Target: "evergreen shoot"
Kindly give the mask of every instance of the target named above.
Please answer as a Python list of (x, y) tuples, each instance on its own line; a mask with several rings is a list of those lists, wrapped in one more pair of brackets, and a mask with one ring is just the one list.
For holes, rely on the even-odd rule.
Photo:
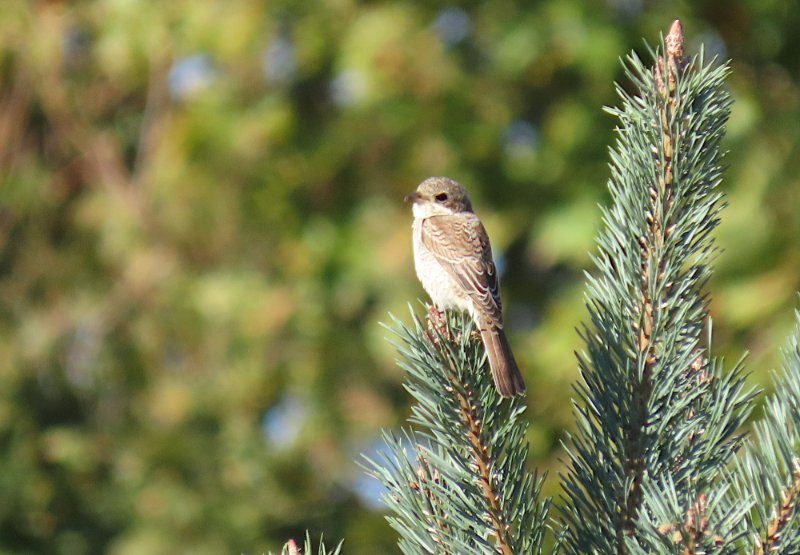
[(328, 549), (321, 538), (318, 546), (316, 550), (313, 548), (313, 544), (310, 537), (310, 533), (306, 532), (306, 536), (302, 547), (298, 546), (294, 540), (289, 540), (283, 547), (281, 551), (281, 555), (312, 555), (316, 553), (318, 555), (341, 555), (341, 550), (343, 542), (340, 542), (335, 549)]
[(560, 533), (566, 553), (693, 553), (730, 552), (737, 537), (737, 522), (747, 508), (732, 508), (721, 502), (726, 490), (719, 477), (742, 441), (736, 432), (748, 414), (752, 393), (745, 391), (740, 364), (725, 373), (722, 362), (711, 357), (707, 302), (703, 289), (710, 275), (710, 262), (715, 252), (711, 233), (717, 225), (722, 204), (720, 144), (732, 102), (723, 87), (728, 67), (706, 62), (702, 53), (692, 58), (684, 57), (681, 24), (676, 21), (660, 50), (652, 53), (656, 65), (649, 69), (634, 53), (627, 58), (625, 68), (634, 92), (618, 87), (623, 107), (608, 111), (620, 119), (617, 142), (611, 153), (611, 207), (603, 209), (604, 228), (598, 239), (597, 276), (588, 276), (587, 304), (591, 323), (580, 330), (587, 349), (578, 355), (582, 381), (576, 387), (577, 430), (568, 440), (569, 469), (564, 479), (564, 524)]
[(746, 444), (743, 455), (738, 459), (730, 477), (731, 493), (730, 505), (742, 504), (751, 509), (745, 513), (742, 551), (759, 555), (770, 553), (800, 553), (800, 518), (798, 514), (798, 502), (800, 498), (800, 313), (796, 313), (798, 325), (784, 353), (782, 373), (774, 375), (775, 393), (769, 397), (765, 405), (765, 416), (755, 424), (753, 435)]
[(398, 434), (383, 432), (387, 448), (382, 461), (368, 461), (370, 472), (387, 487), (386, 502), (395, 515), (388, 519), (400, 535), (400, 547), (403, 553), (537, 554), (541, 551), (550, 500), (540, 501), (542, 478), (526, 470), (528, 446), (524, 438), (527, 426), (520, 416), (524, 409), (523, 399), (502, 400), (494, 387), (480, 339), (467, 315), (448, 312), (441, 328), (430, 324), (424, 326), (415, 316), (413, 329), (395, 320), (396, 345), (401, 357), (399, 364), (409, 373), (406, 387), (416, 402), (410, 420), (414, 427)]

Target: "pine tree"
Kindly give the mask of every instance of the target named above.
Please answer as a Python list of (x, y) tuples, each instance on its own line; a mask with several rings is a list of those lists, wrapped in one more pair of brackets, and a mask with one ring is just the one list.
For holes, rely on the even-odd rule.
[[(727, 370), (712, 352), (708, 299), (704, 291), (716, 253), (712, 236), (724, 204), (720, 185), (723, 155), (720, 146), (732, 101), (723, 86), (729, 67), (705, 60), (703, 51), (691, 58), (684, 56), (681, 24), (676, 20), (660, 49), (650, 52), (655, 64), (651, 69), (633, 53), (624, 62), (633, 93), (620, 86), (621, 108), (608, 111), (619, 118), (618, 139), (611, 152), (610, 207), (603, 209), (603, 228), (597, 240), (596, 275), (587, 275), (589, 322), (579, 330), (586, 349), (577, 355), (581, 376), (573, 406), (578, 425), (565, 444), (569, 467), (562, 478), (563, 494), (557, 519), (550, 523), (555, 533), (555, 551), (572, 554), (719, 553), (800, 553), (800, 519), (796, 513), (800, 494), (800, 318), (764, 416), (749, 439), (739, 432), (753, 407), (756, 392), (746, 387), (742, 362)], [(407, 389), (415, 400), (410, 429), (383, 435), (388, 448), (382, 461), (368, 461), (368, 470), (388, 487), (387, 500), (403, 553), (541, 553), (551, 501), (540, 497), (543, 478), (527, 471), (522, 399), (502, 400), (492, 386), (481, 344), (467, 315), (448, 313), (444, 330), (414, 317), (411, 328), (394, 319), (400, 364), (408, 373)]]

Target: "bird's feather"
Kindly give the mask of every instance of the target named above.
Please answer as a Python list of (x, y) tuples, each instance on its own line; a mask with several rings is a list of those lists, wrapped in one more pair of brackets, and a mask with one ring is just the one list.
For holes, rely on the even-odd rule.
[(487, 234), (479, 218), (470, 212), (453, 215), (443, 215), (428, 217), (422, 223), (422, 242), (459, 286), (467, 293), (476, 306), (477, 311), (486, 317), (487, 321), (478, 324), (482, 326), (487, 324), (495, 328), (502, 328), (502, 312), (499, 291), (499, 283)]

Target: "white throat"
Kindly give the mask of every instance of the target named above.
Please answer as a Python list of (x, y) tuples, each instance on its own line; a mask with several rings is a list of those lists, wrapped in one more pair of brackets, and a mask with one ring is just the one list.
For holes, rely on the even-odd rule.
[(429, 202), (418, 202), (413, 204), (412, 209), (414, 217), (418, 219), (428, 218), (432, 216), (453, 215), (452, 211), (438, 204)]

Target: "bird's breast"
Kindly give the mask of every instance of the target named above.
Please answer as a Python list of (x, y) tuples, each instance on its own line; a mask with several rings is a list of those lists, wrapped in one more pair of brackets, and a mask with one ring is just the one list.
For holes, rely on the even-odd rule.
[(450, 274), (439, 262), (434, 255), (425, 245), (422, 240), (422, 218), (413, 220), (413, 245), (416, 273), (421, 283), (435, 305), (441, 308), (453, 308), (472, 312), (473, 304), (469, 297), (455, 281)]

